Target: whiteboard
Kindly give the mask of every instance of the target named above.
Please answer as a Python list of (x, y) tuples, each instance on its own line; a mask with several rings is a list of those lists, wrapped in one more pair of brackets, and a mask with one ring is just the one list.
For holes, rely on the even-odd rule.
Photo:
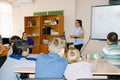
[(91, 15), (92, 19), (91, 24), (92, 22), (91, 29), (91, 38), (94, 39), (106, 39), (108, 33), (111, 32), (116, 32), (118, 35), (120, 40), (120, 5), (114, 5), (110, 6), (93, 6), (92, 9), (92, 17)]

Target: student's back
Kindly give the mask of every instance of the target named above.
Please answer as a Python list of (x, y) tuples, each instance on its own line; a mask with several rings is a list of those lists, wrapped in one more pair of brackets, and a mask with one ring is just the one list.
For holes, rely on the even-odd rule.
[(93, 65), (87, 62), (83, 61), (80, 61), (75, 63), (69, 64), (68, 65), (65, 71), (65, 75), (64, 73), (66, 79), (69, 80), (73, 80), (85, 78), (83, 79), (89, 79), (93, 77), (92, 75), (92, 71), (95, 70), (91, 67), (94, 67), (94, 63)]
[(65, 46), (66, 45), (65, 40), (64, 40), (60, 38), (54, 38), (53, 40), (49, 41), (48, 48), (49, 46), (49, 51), (51, 51), (47, 54), (40, 54), (37, 59), (36, 65), (35, 76), (37, 78), (62, 78), (64, 74), (65, 68), (66, 70), (67, 62), (64, 58), (61, 58), (64, 56), (64, 52)]
[(75, 80), (85, 78), (83, 79), (92, 78), (92, 72), (96, 66), (95, 65), (94, 63), (89, 63), (85, 61), (80, 61), (80, 55), (78, 50), (74, 48), (70, 48), (67, 53), (67, 59), (69, 63), (65, 71), (65, 74), (64, 75), (67, 80)]
[(88, 53), (87, 58), (96, 59), (102, 58), (109, 62), (110, 63), (118, 67), (119, 69), (120, 67), (120, 46), (118, 44), (118, 37), (117, 33), (113, 32), (110, 32), (107, 36), (107, 41), (108, 45), (102, 49), (99, 53), (95, 54), (89, 54)]
[(17, 74), (16, 72), (15, 74), (15, 70), (18, 68), (23, 67), (35, 67), (35, 58), (27, 58), (28, 54), (28, 51), (27, 50), (29, 46), (27, 42), (28, 41), (21, 40), (17, 40), (19, 41), (15, 41), (15, 42), (12, 48), (13, 48), (13, 52), (12, 55), (9, 56), (3, 65), (0, 70), (0, 80), (18, 80), (16, 76)]
[(35, 61), (25, 59), (24, 57), (20, 59), (20, 60), (9, 57), (8, 57), (4, 64), (3, 65), (0, 70), (0, 80), (18, 80), (16, 76), (17, 74), (16, 72), (15, 74), (15, 70), (18, 68), (23, 67), (35, 67)]
[(46, 54), (40, 54), (37, 59), (37, 64), (35, 65), (40, 67), (36, 67), (36, 77), (39, 78), (62, 78), (64, 73), (65, 68), (66, 70), (67, 61), (63, 58), (62, 58), (56, 53), (51, 53), (51, 51), (48, 55)]

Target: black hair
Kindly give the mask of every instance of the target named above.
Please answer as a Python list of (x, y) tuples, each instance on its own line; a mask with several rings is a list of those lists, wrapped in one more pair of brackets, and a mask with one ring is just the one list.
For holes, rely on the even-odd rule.
[(13, 54), (11, 55), (18, 55), (16, 54), (22, 55), (23, 50), (24, 51), (27, 51), (27, 49), (29, 46), (28, 42), (24, 40), (20, 39), (21, 40), (16, 40), (14, 43), (12, 49), (13, 47)]
[(22, 39), (18, 36), (15, 35), (11, 37), (10, 40), (10, 45), (16, 41), (17, 40)]
[(118, 37), (117, 33), (113, 32), (111, 32), (107, 35), (107, 39), (111, 42), (118, 42)]
[(82, 29), (82, 20), (76, 19), (76, 21), (81, 25), (79, 25)]

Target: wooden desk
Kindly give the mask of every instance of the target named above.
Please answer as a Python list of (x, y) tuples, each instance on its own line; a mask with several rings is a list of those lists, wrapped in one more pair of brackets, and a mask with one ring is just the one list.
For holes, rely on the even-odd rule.
[[(96, 70), (93, 72), (93, 76), (103, 76), (116, 75), (120, 75), (120, 69), (115, 66), (104, 60), (94, 60), (94, 61), (97, 66)], [(34, 74), (35, 72), (35, 68), (33, 67), (24, 67), (16, 69), (15, 73), (16, 72), (17, 73), (25, 73)], [(33, 77), (34, 77), (34, 76), (33, 75)]]
[(93, 75), (102, 75), (100, 76), (104, 75), (102, 76), (115, 75), (120, 75), (120, 69), (119, 68), (104, 60), (100, 59), (101, 60), (95, 60), (94, 62), (96, 63), (97, 67), (97, 68), (93, 73)]

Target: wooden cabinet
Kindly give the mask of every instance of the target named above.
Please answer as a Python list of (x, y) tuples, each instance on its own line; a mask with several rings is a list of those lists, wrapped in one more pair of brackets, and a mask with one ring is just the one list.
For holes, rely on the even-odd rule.
[(40, 43), (41, 39), (40, 41), (41, 37), (41, 34), (40, 36), (41, 32), (41, 28), (40, 24), (41, 26), (40, 19), (41, 19), (40, 16), (26, 16), (28, 17), (24, 17), (24, 23), (25, 21), (24, 26), (24, 31), (27, 32), (29, 37), (33, 39), (34, 43), (33, 52), (31, 53), (36, 53), (34, 54), (39, 53), (40, 53), (40, 47), (41, 41)]
[[(63, 15), (44, 15), (46, 16), (42, 16), (41, 19), (42, 33), (42, 37), (41, 41), (42, 39), (42, 44), (41, 50), (45, 50), (43, 49), (42, 48), (44, 47), (49, 48), (45, 46), (47, 45), (49, 40), (55, 37), (62, 36), (64, 35), (64, 20)], [(46, 50), (42, 52), (47, 53), (48, 53), (48, 50)]]
[(41, 52), (47, 54), (49, 52), (48, 49), (48, 45), (47, 44), (45, 45), (46, 44), (41, 44)]
[(31, 16), (25, 17), (25, 33), (26, 31), (29, 35), (34, 41), (35, 45), (33, 49), (33, 53), (38, 53), (42, 52), (44, 53), (48, 53), (48, 41), (53, 38), (56, 37), (65, 35), (64, 34), (64, 19), (63, 15), (44, 15), (42, 16)]

